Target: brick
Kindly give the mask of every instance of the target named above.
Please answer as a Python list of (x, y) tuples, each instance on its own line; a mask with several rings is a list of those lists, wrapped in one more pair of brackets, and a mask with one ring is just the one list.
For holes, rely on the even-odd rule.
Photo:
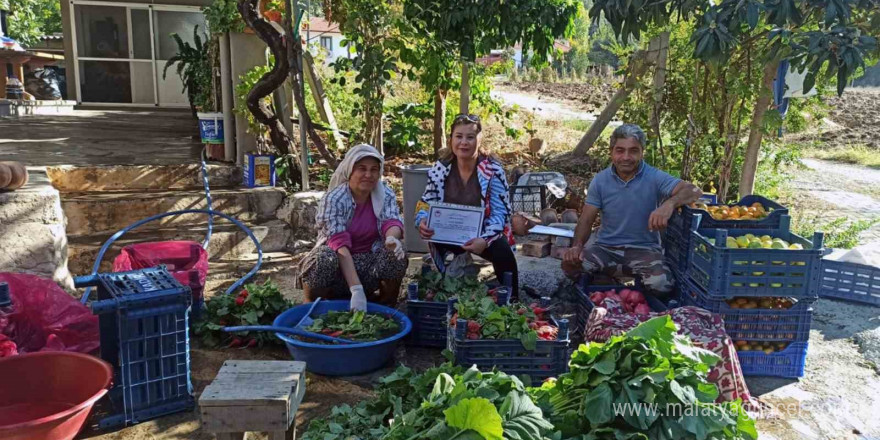
[(572, 242), (572, 238), (566, 237), (556, 236), (555, 239), (554, 245), (558, 247), (570, 247)]
[(570, 247), (553, 245), (551, 248), (550, 256), (553, 258), (557, 259), (562, 260), (563, 258), (564, 253), (570, 249)]
[(542, 242), (532, 241), (522, 245), (522, 247), (520, 251), (523, 255), (531, 257), (540, 258), (547, 257), (550, 253), (551, 243), (547, 242)]

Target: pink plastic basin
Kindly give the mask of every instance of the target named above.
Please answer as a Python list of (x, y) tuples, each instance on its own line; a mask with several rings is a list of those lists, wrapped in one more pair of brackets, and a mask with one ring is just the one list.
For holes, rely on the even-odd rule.
[(40, 352), (19, 355), (0, 359), (0, 436), (1, 440), (72, 440), (82, 428), (93, 406), (110, 388), (113, 376), (112, 367), (100, 359), (84, 354), (68, 352)]

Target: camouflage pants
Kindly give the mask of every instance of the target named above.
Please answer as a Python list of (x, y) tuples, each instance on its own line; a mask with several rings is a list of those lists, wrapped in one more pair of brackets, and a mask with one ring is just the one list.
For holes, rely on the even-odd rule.
[(612, 247), (593, 244), (584, 248), (581, 254), (583, 270), (587, 273), (603, 273), (609, 276), (632, 276), (640, 278), (646, 288), (657, 293), (663, 294), (671, 292), (674, 284), (674, 279), (669, 267), (665, 264), (662, 252), (656, 250), (636, 248)]

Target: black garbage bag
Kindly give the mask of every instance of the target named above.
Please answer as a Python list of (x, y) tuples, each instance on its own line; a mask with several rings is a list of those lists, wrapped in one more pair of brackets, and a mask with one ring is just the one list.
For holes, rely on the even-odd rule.
[(39, 100), (58, 100), (62, 99), (62, 95), (57, 75), (54, 70), (46, 68), (43, 68), (32, 71), (25, 75), (25, 90)]

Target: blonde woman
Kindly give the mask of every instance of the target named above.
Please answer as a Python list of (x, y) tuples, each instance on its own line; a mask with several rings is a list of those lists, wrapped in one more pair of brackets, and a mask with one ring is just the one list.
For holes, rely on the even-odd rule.
[(481, 148), (482, 130), (480, 119), (474, 115), (459, 115), (453, 121), (450, 137), (450, 147), (446, 155), (434, 164), (428, 175), (428, 183), (417, 208), (415, 223), (422, 239), (429, 240), (435, 232), (426, 225), (431, 204), (439, 202), (482, 207), (485, 213), (480, 235), (473, 238), (461, 246), (433, 243), (429, 245), (434, 262), (441, 272), (445, 271), (444, 258), (450, 252), (457, 255), (466, 252), (478, 255), (492, 263), (498, 278), (502, 280), (502, 274), (509, 271), (513, 276), (512, 300), (518, 298), (518, 273), (516, 260), (511, 247), (513, 243), (510, 224), (511, 210), (509, 199), (509, 188), (503, 166), (500, 162)]

